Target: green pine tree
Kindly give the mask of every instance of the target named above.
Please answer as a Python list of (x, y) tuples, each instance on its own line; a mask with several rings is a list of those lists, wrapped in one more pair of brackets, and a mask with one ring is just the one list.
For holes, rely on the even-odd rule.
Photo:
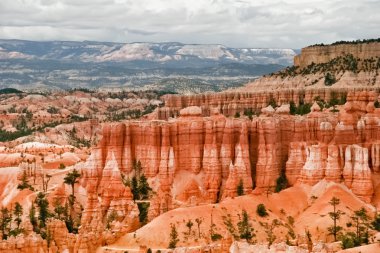
[(139, 197), (141, 200), (145, 200), (149, 198), (149, 195), (152, 189), (149, 185), (147, 179), (144, 174), (140, 177), (138, 185)]
[(78, 179), (81, 175), (75, 168), (74, 170), (68, 173), (64, 178), (64, 183), (71, 186), (72, 190), (72, 194), (73, 198), (75, 198), (74, 193), (75, 192), (74, 189), (75, 184), (79, 182)]
[(339, 205), (340, 201), (338, 198), (334, 197), (330, 200), (329, 204), (333, 206), (333, 211), (328, 213), (330, 217), (333, 221), (333, 225), (328, 228), (328, 230), (334, 237), (334, 241), (337, 241), (337, 236), (339, 232), (343, 229), (342, 227), (337, 225), (337, 221), (339, 220), (342, 213), (341, 211), (336, 209), (337, 206)]
[(139, 190), (139, 186), (138, 181), (136, 176), (133, 176), (131, 182), (131, 191), (133, 196), (133, 200), (139, 200), (140, 198)]
[(12, 219), (12, 215), (10, 211), (7, 208), (3, 207), (0, 212), (1, 212), (0, 221), (0, 227), (2, 234), (2, 239), (5, 240), (8, 238), (10, 230), (10, 226)]
[(31, 207), (29, 214), (29, 218), (31, 223), (33, 227), (33, 231), (37, 231), (38, 226), (36, 217), (36, 209), (33, 201)]
[(246, 210), (242, 210), (242, 213), (239, 221), (237, 224), (238, 229), (239, 233), (241, 239), (246, 239), (249, 243), (255, 235), (253, 231), (253, 228), (250, 222), (249, 221), (249, 216)]
[(50, 217), (49, 208), (49, 203), (47, 199), (45, 194), (41, 192), (39, 192), (35, 201), (39, 209), (39, 213), (38, 218), (40, 222), (39, 225), (40, 228), (45, 228), (46, 226), (46, 220)]
[(237, 186), (237, 195), (240, 196), (244, 195), (244, 186), (243, 181), (244, 180), (240, 179), (239, 184)]
[(171, 228), (170, 237), (169, 248), (172, 249), (176, 248), (176, 246), (179, 241), (178, 237), (178, 233), (175, 225), (174, 224), (170, 224)]

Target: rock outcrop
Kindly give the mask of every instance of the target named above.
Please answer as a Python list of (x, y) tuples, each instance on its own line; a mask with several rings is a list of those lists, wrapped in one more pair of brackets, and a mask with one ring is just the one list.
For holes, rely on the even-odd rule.
[[(116, 157), (122, 158), (116, 153), (117, 147), (121, 147), (115, 138), (110, 146), (111, 150), (108, 152), (108, 156), (104, 157), (101, 149), (95, 149), (91, 156), (81, 170), (82, 174), (82, 180), (81, 185), (84, 189), (86, 193), (86, 203), (83, 210), (81, 220), (81, 226), (79, 230), (79, 234), (74, 246), (75, 252), (94, 252), (96, 248), (105, 243), (112, 243), (122, 234), (133, 230), (139, 226), (137, 205), (134, 202), (130, 188), (124, 185), (122, 177)], [(120, 133), (120, 128), (116, 128), (116, 132), (112, 134), (117, 138), (123, 138), (117, 133)], [(106, 163), (102, 167), (102, 161)]]
[[(235, 197), (238, 184), (242, 181), (245, 193), (249, 193), (253, 188), (256, 193), (275, 189), (277, 179), (284, 170), (290, 185), (301, 183), (313, 185), (324, 179), (338, 183), (343, 182), (365, 201), (370, 201), (373, 191), (371, 175), (379, 170), (379, 127), (380, 111), (373, 108), (374, 92), (357, 92), (348, 94), (346, 105), (337, 107), (338, 112), (321, 109), (316, 102), (312, 107), (312, 112), (304, 116), (293, 116), (288, 114), (288, 107), (282, 106), (283, 110), (275, 110), (271, 107), (265, 108), (259, 117), (247, 118), (227, 118), (214, 109), (210, 117), (204, 117), (200, 107), (191, 107), (181, 110), (179, 117), (168, 121), (134, 121), (109, 125), (104, 128), (103, 139), (97, 149), (97, 155), (90, 158), (88, 180), (92, 180), (91, 173), (98, 171), (108, 172), (109, 168), (119, 168), (121, 173), (127, 176), (133, 175), (133, 161), (141, 161), (142, 171), (153, 183), (154, 188), (163, 199), (155, 199), (152, 203), (151, 218), (176, 206), (204, 203), (214, 203), (226, 197)], [(104, 181), (110, 176), (102, 176)], [(112, 166), (108, 165), (111, 159)]]
[(317, 46), (310, 46), (302, 49), (300, 54), (294, 57), (294, 65), (301, 67), (306, 67), (311, 64), (325, 63), (337, 57), (346, 55), (350, 54), (357, 58), (364, 59), (370, 59), (376, 57), (380, 57), (380, 42), (374, 42), (372, 43), (344, 44), (335, 45)]
[[(235, 116), (237, 112), (243, 115), (245, 111), (260, 112), (262, 108), (267, 107), (272, 100), (278, 105), (286, 105), (293, 101), (297, 106), (300, 102), (309, 103), (313, 103), (316, 96), (328, 102), (333, 95), (339, 97), (344, 96), (351, 90), (347, 88), (334, 88), (320, 87), (313, 89), (306, 89), (289, 86), (290, 88), (279, 90), (265, 88), (269, 79), (265, 77), (253, 83), (254, 87), (252, 89), (250, 84), (240, 90), (215, 93), (210, 93), (184, 96), (178, 95), (168, 95), (162, 96), (166, 106), (157, 109), (155, 113), (155, 118), (162, 120), (166, 120), (171, 117), (175, 117), (179, 115), (179, 111), (184, 108), (197, 106), (201, 108), (201, 112), (203, 116), (211, 116), (215, 110), (226, 116)], [(287, 107), (278, 108), (278, 113), (284, 113), (288, 111)], [(273, 83), (278, 86), (278, 80)], [(364, 88), (355, 88), (359, 89), (367, 90)]]

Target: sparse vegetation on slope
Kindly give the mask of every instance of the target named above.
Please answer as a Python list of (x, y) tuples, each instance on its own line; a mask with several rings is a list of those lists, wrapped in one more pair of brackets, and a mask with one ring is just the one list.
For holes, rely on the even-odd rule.
[(303, 76), (313, 74), (317, 74), (321, 73), (324, 74), (324, 82), (326, 86), (330, 86), (334, 84), (337, 80), (336, 78), (337, 74), (346, 71), (350, 71), (356, 73), (363, 71), (373, 71), (377, 72), (380, 68), (380, 57), (373, 57), (369, 59), (362, 59), (354, 57), (352, 54), (345, 54), (347, 55), (337, 57), (325, 63), (313, 63), (304, 68), (302, 68), (295, 66), (288, 67), (278, 72), (270, 74), (273, 76), (280, 76), (281, 78), (294, 77), (298, 75)]
[(0, 94), (16, 94), (23, 93), (23, 92), (17, 89), (11, 88), (2, 88), (4, 89), (0, 89)]
[(308, 46), (309, 47), (329, 46), (340, 45), (351, 45), (362, 44), (366, 44), (380, 42), (380, 38), (376, 38), (378, 39), (361, 39), (350, 41), (337, 41), (331, 44), (325, 44), (321, 43)]

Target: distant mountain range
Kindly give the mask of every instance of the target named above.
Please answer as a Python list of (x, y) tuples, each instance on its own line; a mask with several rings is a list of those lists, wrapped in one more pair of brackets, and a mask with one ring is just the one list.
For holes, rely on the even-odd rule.
[(208, 45), (186, 44), (173, 42), (163, 43), (119, 43), (86, 41), (82, 42), (54, 41), (42, 42), (15, 40), (0, 40), (0, 88), (10, 87), (22, 89), (65, 89), (78, 87), (112, 89), (116, 88), (131, 89), (164, 89), (184, 93), (190, 93), (208, 91), (216, 91), (242, 84), (260, 76), (280, 69), (293, 63), (293, 58), (299, 50), (287, 49), (271, 49), (231, 48), (220, 45)]

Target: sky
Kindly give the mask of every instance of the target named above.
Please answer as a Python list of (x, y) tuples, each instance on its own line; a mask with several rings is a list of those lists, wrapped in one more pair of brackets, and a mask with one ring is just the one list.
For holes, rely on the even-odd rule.
[(287, 48), (299, 48), (318, 43), (329, 43), (340, 40), (351, 40), (380, 37), (380, 0), (278, 0), (144, 0), (0, 0), (0, 39), (19, 39), (43, 41), (48, 40), (60, 40), (81, 41), (85, 40), (121, 42), (166, 42), (170, 41), (199, 44), (221, 44), (232, 47)]

